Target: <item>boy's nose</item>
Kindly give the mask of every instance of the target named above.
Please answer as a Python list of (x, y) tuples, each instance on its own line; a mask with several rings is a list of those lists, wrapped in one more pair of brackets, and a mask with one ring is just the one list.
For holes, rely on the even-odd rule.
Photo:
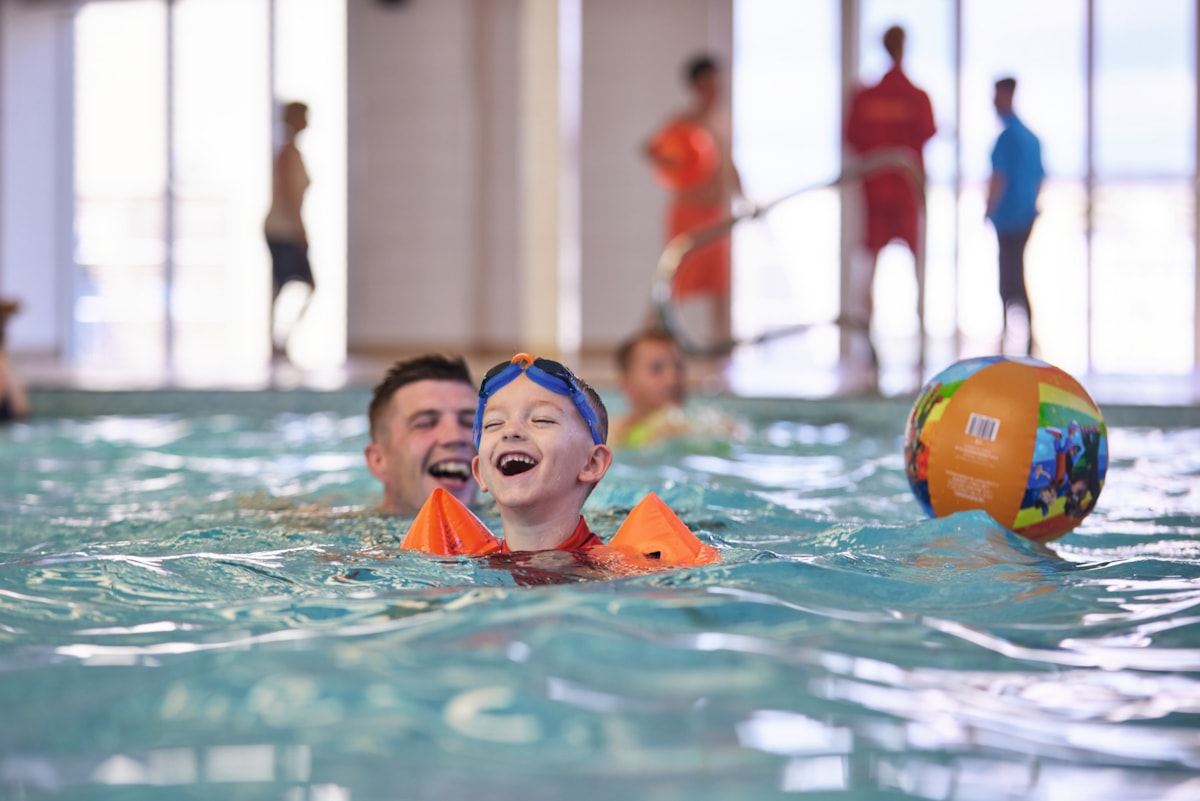
[(524, 427), (517, 421), (511, 420), (504, 423), (501, 433), (503, 439), (507, 439), (522, 438), (524, 434)]

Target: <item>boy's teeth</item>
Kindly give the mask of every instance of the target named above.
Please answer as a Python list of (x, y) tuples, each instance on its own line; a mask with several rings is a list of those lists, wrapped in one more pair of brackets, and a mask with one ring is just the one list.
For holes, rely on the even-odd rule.
[(500, 464), (502, 467), (517, 463), (523, 463), (531, 466), (535, 463), (529, 457), (517, 455), (513, 455), (511, 456), (506, 456), (502, 458)]
[(501, 457), (498, 463), (498, 466), (503, 474), (508, 475), (514, 475), (530, 469), (535, 466), (536, 462), (531, 458), (524, 455), (515, 454)]

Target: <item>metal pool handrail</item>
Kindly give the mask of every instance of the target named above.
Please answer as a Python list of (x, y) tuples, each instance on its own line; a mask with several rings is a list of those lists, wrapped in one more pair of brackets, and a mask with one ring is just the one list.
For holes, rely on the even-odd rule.
[(663, 327), (687, 354), (704, 357), (726, 355), (738, 346), (758, 344), (771, 340), (801, 333), (818, 326), (832, 325), (865, 332), (869, 329), (869, 320), (851, 319), (841, 315), (829, 320), (785, 326), (742, 339), (734, 338), (706, 345), (690, 339), (678, 323), (671, 290), (672, 280), (685, 255), (699, 247), (727, 235), (738, 222), (760, 218), (784, 202), (809, 192), (836, 187), (859, 181), (874, 172), (886, 169), (899, 169), (917, 190), (919, 214), (924, 218), (925, 202), (925, 176), (916, 160), (909, 152), (899, 149), (879, 150), (849, 165), (833, 180), (799, 188), (768, 202), (696, 230), (678, 235), (669, 241), (659, 258), (651, 296)]

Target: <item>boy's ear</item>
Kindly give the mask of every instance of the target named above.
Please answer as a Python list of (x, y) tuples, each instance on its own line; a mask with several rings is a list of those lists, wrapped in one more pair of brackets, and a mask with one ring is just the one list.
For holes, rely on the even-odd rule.
[(487, 493), (488, 491), (480, 474), (479, 466), (480, 462), (480, 457), (477, 455), (472, 458), (471, 466), (473, 475), (481, 492)]
[(582, 483), (593, 485), (600, 481), (611, 465), (613, 458), (613, 451), (606, 445), (593, 445), (588, 459), (577, 479)]

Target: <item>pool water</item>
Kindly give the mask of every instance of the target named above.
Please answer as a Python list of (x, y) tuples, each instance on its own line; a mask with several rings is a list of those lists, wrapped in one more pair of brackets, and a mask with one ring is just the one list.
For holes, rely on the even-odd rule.
[(908, 401), (710, 401), (747, 423), (745, 441), (692, 440), (621, 454), (585, 509), (593, 529), (607, 539), (632, 505), (653, 489), (724, 556), (720, 565), (635, 577), (526, 586), (489, 563), (397, 551), (408, 520), (373, 513), (380, 491), (363, 466), (367, 394), (347, 392), (42, 393), (39, 419), (0, 431), (0, 799), (623, 799), (1195, 799), (1200, 790), (1200, 409), (1108, 408), (1110, 467), (1097, 510), (1075, 531), (1046, 547), (1021, 540), (978, 511), (925, 520), (906, 483), (901, 449)]

